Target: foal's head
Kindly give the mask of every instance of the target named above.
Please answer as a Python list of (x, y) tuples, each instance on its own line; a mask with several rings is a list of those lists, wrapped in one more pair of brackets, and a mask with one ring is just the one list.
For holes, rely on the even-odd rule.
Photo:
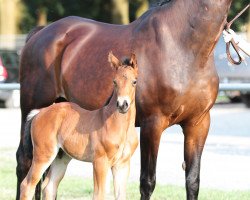
[(137, 65), (135, 54), (131, 54), (131, 57), (126, 59), (122, 62), (120, 62), (110, 51), (108, 58), (112, 68), (116, 70), (115, 77), (113, 81), (115, 89), (115, 91), (117, 94), (117, 109), (118, 109), (120, 113), (126, 113), (129, 109), (130, 105), (135, 99), (135, 89), (137, 81), (138, 70)]

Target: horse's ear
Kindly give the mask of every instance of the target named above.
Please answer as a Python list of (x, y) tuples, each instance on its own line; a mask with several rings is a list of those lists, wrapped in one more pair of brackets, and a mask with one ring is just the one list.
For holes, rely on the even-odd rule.
[(110, 51), (108, 56), (108, 60), (111, 65), (111, 67), (117, 70), (121, 64), (119, 60), (113, 55), (112, 51)]
[(137, 64), (136, 55), (133, 53), (131, 53), (130, 62), (131, 67), (134, 67), (132, 68), (137, 69)]

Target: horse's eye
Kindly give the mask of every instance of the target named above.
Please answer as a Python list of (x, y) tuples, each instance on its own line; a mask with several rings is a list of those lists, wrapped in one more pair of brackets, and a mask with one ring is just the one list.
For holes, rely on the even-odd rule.
[(131, 83), (134, 85), (136, 85), (137, 81), (135, 80)]
[(116, 86), (117, 84), (116, 80), (113, 80), (114, 85)]

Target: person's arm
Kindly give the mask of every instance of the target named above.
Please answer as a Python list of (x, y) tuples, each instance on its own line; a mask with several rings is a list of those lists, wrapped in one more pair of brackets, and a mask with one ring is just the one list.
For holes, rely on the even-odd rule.
[(228, 31), (224, 30), (223, 32), (223, 36), (224, 40), (226, 43), (232, 40), (233, 38), (235, 42), (238, 46), (246, 55), (250, 56), (250, 43), (249, 43), (236, 34), (233, 30), (229, 29)]

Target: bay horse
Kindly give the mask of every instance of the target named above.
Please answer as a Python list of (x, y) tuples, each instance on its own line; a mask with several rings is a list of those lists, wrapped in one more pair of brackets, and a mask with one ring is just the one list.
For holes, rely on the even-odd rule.
[[(138, 144), (137, 134), (135, 128), (135, 117), (136, 113), (135, 102), (135, 89), (137, 77), (137, 67), (135, 55), (132, 54), (130, 60), (127, 59), (122, 63), (110, 52), (108, 59), (115, 73), (113, 94), (108, 104), (100, 109), (92, 111), (86, 110), (71, 102), (65, 102), (54, 104), (40, 110), (32, 110), (28, 118), (26, 132), (26, 138), (30, 137), (33, 145), (33, 157), (31, 167), (26, 177), (21, 184), (21, 189), (20, 200), (31, 200), (35, 192), (35, 188), (46, 169), (50, 166), (49, 171), (44, 183), (43, 198), (48, 200), (56, 199), (57, 188), (65, 173), (68, 164), (72, 158), (79, 160), (93, 163), (94, 189), (93, 199), (104, 199), (106, 176), (109, 168), (111, 167), (114, 179), (115, 199), (126, 200), (126, 181), (129, 174), (130, 163), (130, 159)], [(59, 154), (60, 149), (64, 151)]]
[[(165, 129), (174, 124), (182, 125), (184, 139), (184, 152), (186, 187), (186, 193), (189, 200), (198, 198), (200, 177), (200, 162), (210, 123), (210, 110), (216, 99), (219, 84), (218, 77), (214, 64), (213, 50), (223, 30), (232, 0), (172, 0), (150, 9), (135, 21), (127, 25), (113, 25), (73, 16), (61, 19), (49, 25), (32, 35), (23, 49), (20, 62), (21, 108), (22, 115), (21, 136), (20, 142), (17, 152), (17, 200), (20, 192), (20, 183), (26, 175), (31, 164), (31, 157), (23, 147), (23, 136), (25, 120), (29, 112), (33, 109), (49, 106), (59, 98), (64, 98), (79, 105), (85, 109), (92, 110), (103, 106), (112, 92), (112, 77), (111, 69), (106, 64), (106, 52), (111, 49), (116, 51), (118, 58), (131, 52), (136, 54), (139, 68), (138, 81), (136, 95), (136, 126), (140, 127), (141, 168), (140, 177), (140, 191), (142, 200), (150, 199), (156, 183), (156, 169), (158, 150), (162, 133)], [(39, 199), (39, 189), (36, 197)]]

